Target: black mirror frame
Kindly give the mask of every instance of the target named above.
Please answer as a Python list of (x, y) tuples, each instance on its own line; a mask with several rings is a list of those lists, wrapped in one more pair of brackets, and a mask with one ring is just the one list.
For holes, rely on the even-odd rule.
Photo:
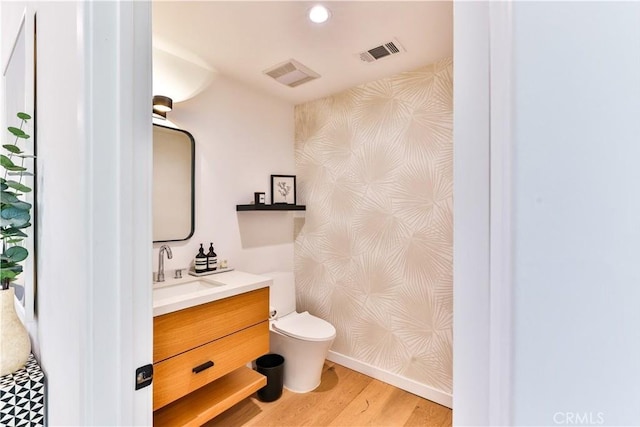
[(191, 207), (190, 205), (191, 213), (191, 226), (190, 233), (184, 238), (180, 239), (158, 240), (153, 240), (153, 243), (173, 242), (180, 241), (185, 241), (189, 239), (193, 236), (195, 229), (195, 140), (192, 134), (186, 130), (165, 126), (159, 124), (153, 123), (153, 127), (154, 126), (165, 129), (185, 133), (183, 134), (187, 135), (191, 143)]

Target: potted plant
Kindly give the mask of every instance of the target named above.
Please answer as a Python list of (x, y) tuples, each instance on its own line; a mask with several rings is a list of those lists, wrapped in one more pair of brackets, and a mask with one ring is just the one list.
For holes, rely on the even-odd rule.
[(10, 285), (20, 274), (24, 270), (20, 263), (29, 257), (28, 250), (22, 245), (27, 235), (24, 230), (31, 226), (31, 211), (32, 205), (22, 200), (25, 193), (30, 192), (30, 188), (23, 183), (23, 178), (31, 174), (24, 165), (25, 159), (33, 156), (27, 154), (19, 147), (18, 143), (31, 137), (22, 129), (32, 117), (22, 112), (16, 115), (20, 121), (19, 127), (8, 127), (8, 131), (13, 135), (14, 144), (3, 144), (4, 153), (0, 155), (0, 165), (4, 171), (0, 175), (1, 198), (0, 211), (0, 226), (2, 242), (2, 252), (0, 259), (0, 376), (12, 373), (23, 367), (28, 359), (30, 352), (30, 343), (28, 333), (15, 312), (14, 303), (14, 289)]

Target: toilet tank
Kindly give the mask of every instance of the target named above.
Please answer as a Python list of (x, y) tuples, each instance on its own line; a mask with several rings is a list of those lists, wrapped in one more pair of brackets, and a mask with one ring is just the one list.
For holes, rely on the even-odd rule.
[(295, 280), (293, 272), (268, 272), (261, 275), (271, 278), (273, 282), (270, 288), (270, 310), (274, 309), (277, 311), (276, 318), (282, 317), (295, 311), (296, 307)]

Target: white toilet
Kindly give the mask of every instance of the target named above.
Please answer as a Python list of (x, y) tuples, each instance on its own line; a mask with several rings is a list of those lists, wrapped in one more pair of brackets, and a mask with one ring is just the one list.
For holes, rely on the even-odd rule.
[(270, 352), (284, 356), (284, 387), (294, 392), (301, 393), (312, 391), (320, 385), (323, 365), (329, 349), (336, 335), (336, 328), (331, 324), (306, 312), (300, 313), (296, 312), (295, 281), (293, 272), (272, 272), (263, 275), (272, 278), (273, 282), (270, 288), (270, 309), (271, 313), (270, 328)]

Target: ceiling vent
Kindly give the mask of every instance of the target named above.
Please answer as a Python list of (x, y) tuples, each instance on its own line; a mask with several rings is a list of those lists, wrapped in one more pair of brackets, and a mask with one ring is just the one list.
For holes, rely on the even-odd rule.
[(406, 51), (402, 45), (400, 44), (398, 40), (394, 38), (392, 40), (358, 54), (360, 59), (365, 62), (373, 62), (388, 56), (395, 55)]
[(290, 87), (295, 87), (320, 77), (320, 75), (292, 58), (290, 60), (263, 71), (264, 73), (281, 83)]

